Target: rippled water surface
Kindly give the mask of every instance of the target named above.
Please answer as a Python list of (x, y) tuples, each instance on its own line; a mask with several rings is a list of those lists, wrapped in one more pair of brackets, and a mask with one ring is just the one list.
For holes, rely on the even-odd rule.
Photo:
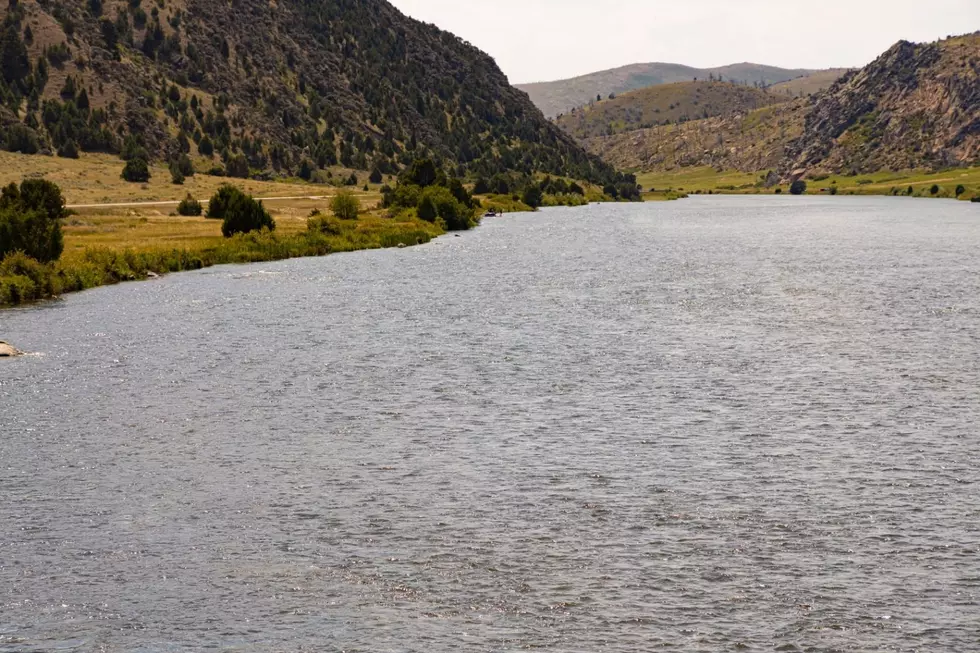
[(603, 651), (977, 651), (980, 643), (980, 208), (966, 203), (901, 199), (704, 198), (666, 204), (595, 206), (489, 219), (479, 230), (414, 248), (213, 269), (81, 293), (57, 302), (0, 313), (0, 337), (38, 355), (0, 362), (0, 651), (93, 651), (139, 653), (210, 650), (274, 652)]

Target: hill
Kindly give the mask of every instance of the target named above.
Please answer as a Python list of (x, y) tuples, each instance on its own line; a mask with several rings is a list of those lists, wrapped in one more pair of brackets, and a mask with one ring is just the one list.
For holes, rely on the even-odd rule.
[(804, 76), (772, 85), (769, 89), (772, 93), (786, 95), (792, 97), (803, 97), (825, 91), (842, 76), (847, 73), (850, 69), (830, 69), (814, 72)]
[(565, 130), (579, 140), (623, 133), (657, 126), (681, 123), (712, 117), (746, 113), (761, 107), (787, 101), (787, 95), (770, 93), (762, 89), (725, 82), (700, 81), (659, 85), (633, 91), (560, 115), (555, 122)]
[(649, 171), (671, 171), (676, 169), (709, 166), (716, 169), (753, 172), (777, 168), (786, 157), (790, 141), (802, 135), (806, 103), (802, 100), (795, 100), (758, 109), (754, 111), (644, 129), (612, 136), (598, 137), (584, 141), (589, 150), (622, 169)]
[(803, 99), (746, 112), (584, 139), (589, 150), (621, 168), (646, 171), (668, 171), (680, 168), (710, 166), (718, 169), (758, 172), (777, 168), (783, 177), (868, 173), (881, 170), (938, 169), (976, 165), (980, 160), (980, 32), (929, 44), (898, 43), (864, 69), (846, 73), (824, 91)]
[(973, 34), (928, 44), (898, 43), (865, 68), (845, 75), (827, 91), (815, 97), (805, 116), (803, 134), (791, 144), (782, 168), (787, 173), (794, 171), (866, 173), (884, 169), (895, 170), (918, 168), (935, 169), (967, 165), (980, 160), (980, 31)]
[(663, 63), (644, 63), (631, 65), (593, 73), (571, 79), (518, 85), (549, 118), (589, 103), (597, 98), (663, 84), (714, 79), (736, 82), (750, 86), (769, 85), (801, 77), (816, 72), (804, 69), (792, 70), (750, 63), (743, 63), (713, 68), (701, 69), (677, 64)]
[(421, 154), (432, 155), (455, 168), (458, 174), (489, 175), (502, 171), (541, 172), (605, 183), (619, 180), (613, 168), (590, 155), (545, 118), (520, 91), (512, 87), (490, 57), (451, 34), (408, 18), (383, 0), (236, 0), (232, 2), (207, 0), (7, 0), (0, 9), (3, 68), (0, 84), (0, 142), (10, 151), (73, 154), (73, 150), (131, 154), (143, 147), (152, 159), (165, 161), (183, 153), (235, 176), (295, 174), (298, 170), (336, 165), (391, 174)]

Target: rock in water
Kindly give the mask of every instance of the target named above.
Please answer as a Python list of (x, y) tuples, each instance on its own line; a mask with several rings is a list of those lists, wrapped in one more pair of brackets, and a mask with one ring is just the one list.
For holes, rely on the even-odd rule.
[(3, 341), (0, 341), (0, 358), (20, 356), (24, 353), (21, 352), (10, 345)]

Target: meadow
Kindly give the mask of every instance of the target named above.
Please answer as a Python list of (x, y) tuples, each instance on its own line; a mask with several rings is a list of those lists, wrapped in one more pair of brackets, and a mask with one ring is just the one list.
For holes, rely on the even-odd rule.
[[(920, 197), (954, 198), (957, 187), (961, 185), (965, 191), (958, 196), (960, 200), (969, 200), (980, 194), (980, 167), (931, 172), (919, 171), (881, 172), (864, 175), (833, 175), (807, 180), (808, 194), (831, 194), (831, 189), (836, 187), (836, 193), (842, 195), (898, 195)], [(660, 192), (671, 191), (693, 194), (717, 193), (726, 194), (772, 194), (779, 188), (783, 193), (788, 192), (788, 183), (767, 188), (761, 183), (766, 173), (747, 173), (736, 171), (718, 171), (709, 167), (698, 167), (666, 172), (641, 173), (637, 175), (638, 183), (646, 190), (653, 188)], [(931, 193), (934, 186), (938, 188), (936, 194)]]

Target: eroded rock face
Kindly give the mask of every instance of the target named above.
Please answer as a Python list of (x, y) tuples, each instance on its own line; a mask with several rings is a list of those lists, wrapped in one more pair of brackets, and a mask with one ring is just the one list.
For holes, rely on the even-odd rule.
[(937, 168), (972, 164), (980, 154), (980, 35), (974, 34), (935, 43), (919, 45), (903, 41), (894, 46), (866, 68), (848, 74), (816, 99), (806, 115), (803, 135), (788, 147), (788, 156), (782, 167), (785, 177), (794, 169), (805, 168), (812, 171), (865, 173), (882, 169)]
[(15, 348), (3, 341), (0, 341), (0, 358), (6, 358), (19, 356), (24, 354), (21, 352)]

